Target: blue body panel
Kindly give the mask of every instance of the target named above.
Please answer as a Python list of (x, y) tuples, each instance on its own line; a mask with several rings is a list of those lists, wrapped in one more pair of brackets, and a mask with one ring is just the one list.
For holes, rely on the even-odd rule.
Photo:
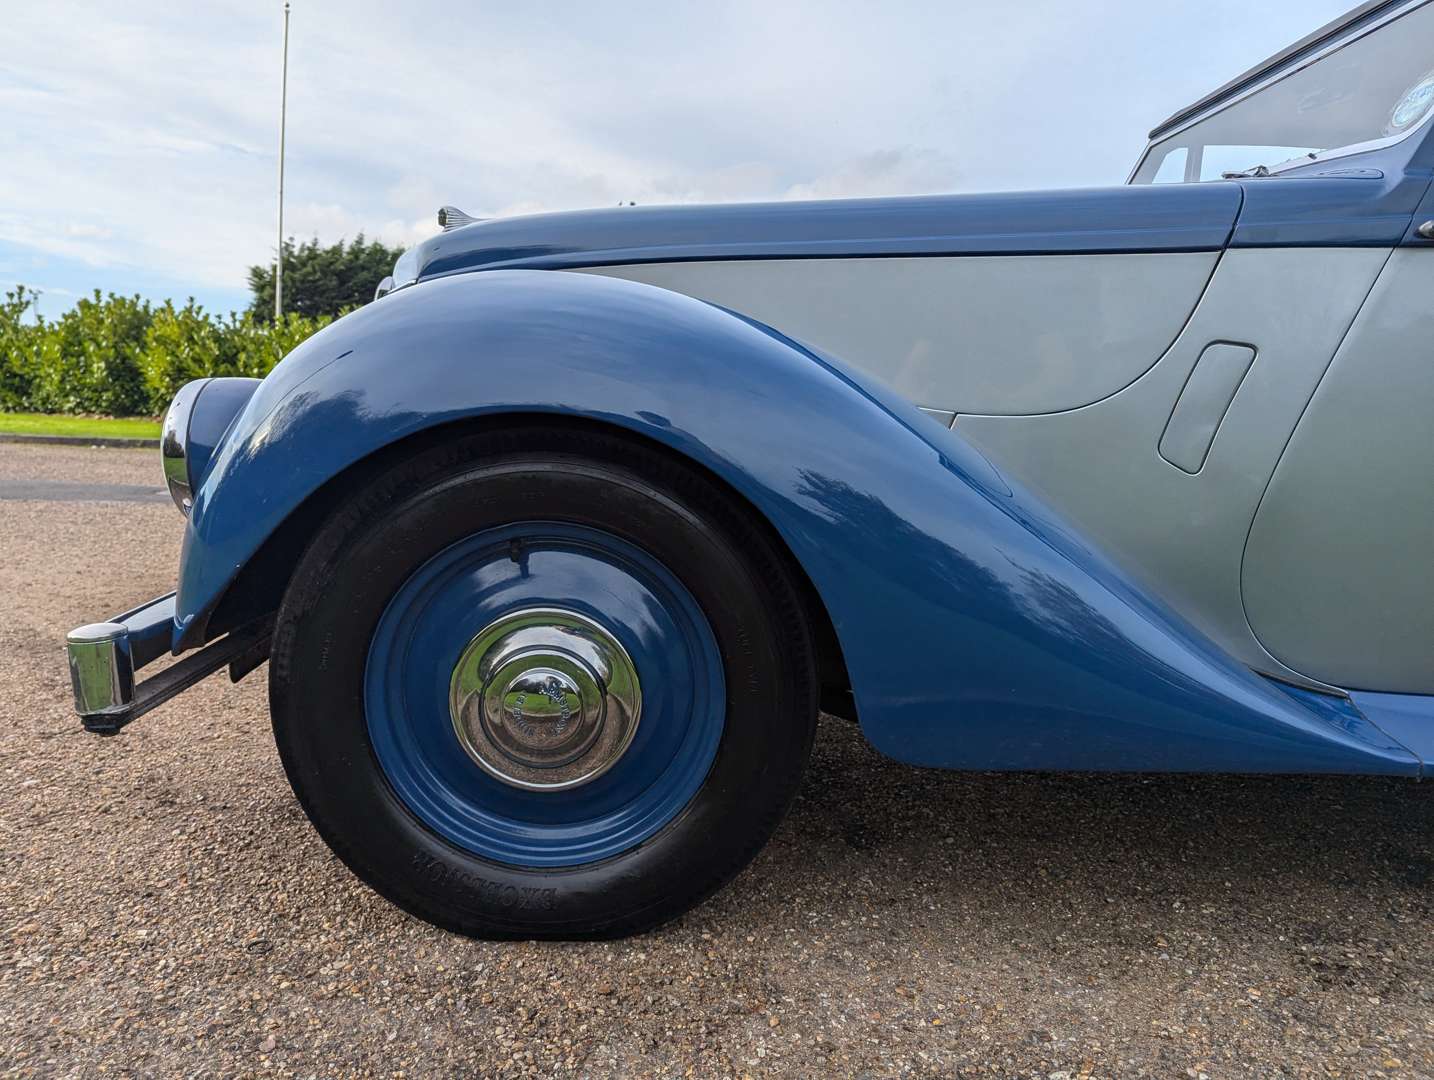
[(134, 668), (140, 668), (168, 652), (172, 643), (176, 602), (176, 594), (171, 592), (107, 620), (125, 626), (126, 633), (124, 641)]
[(259, 378), (221, 377), (206, 380), (192, 406), (190, 423), (187, 432), (187, 454), (191, 476), (196, 480), (206, 472), (214, 452), (232, 420), (260, 384)]
[[(843, 651), (864, 733), (878, 749), (905, 762), (960, 768), (1339, 772), (1417, 775), (1420, 761), (1373, 725), (1281, 689), (1229, 658), (1082, 540), (1030, 493), (999, 475), (984, 457), (883, 388), (766, 328), (690, 298), (631, 282), (584, 275), (497, 271), (444, 278), (402, 290), (335, 323), (300, 346), (265, 380), (229, 429), (198, 491), (185, 537), (174, 634), (177, 649), (202, 642), (208, 615), (236, 574), (275, 527), (336, 472), (396, 440), (447, 421), (508, 413), (560, 413), (615, 425), (655, 440), (713, 470), (749, 500), (777, 528), (825, 602)], [(1203, 188), (1225, 201), (1236, 185)]]
[(419, 280), (476, 269), (565, 267), (684, 260), (999, 254), (1036, 254), (1220, 250), (1228, 240), (1241, 200), (1240, 186), (1232, 183), (799, 202), (612, 208), (493, 220), (466, 226), (430, 239), (412, 252)]
[(609, 208), (484, 221), (433, 237), (406, 255), (418, 280), (488, 269), (556, 269), (599, 265), (700, 260), (1126, 253), (1219, 250), (1227, 246), (1392, 246), (1405, 238), (1412, 216), (1429, 185), (1429, 171), (1409, 161), (1419, 142), (1406, 144), (1331, 164), (1317, 163), (1270, 178), (1195, 184), (1141, 185), (1068, 191), (1015, 192), (809, 202)]
[(1401, 175), (1397, 178), (1323, 178), (1273, 177), (1245, 182), (1245, 201), (1230, 247), (1393, 246), (1401, 242), (1429, 181), (1427, 177), (1415, 178)]
[(1317, 163), (1269, 177), (1240, 181), (1245, 196), (1230, 247), (1393, 246), (1405, 240), (1414, 214), (1431, 182), (1428, 169), (1409, 165), (1409, 154), (1419, 144), (1412, 140), (1397, 146), (1327, 163)]
[(1434, 696), (1356, 691), (1349, 695), (1353, 703), (1369, 721), (1375, 724), (1413, 752), (1427, 765), (1434, 761)]

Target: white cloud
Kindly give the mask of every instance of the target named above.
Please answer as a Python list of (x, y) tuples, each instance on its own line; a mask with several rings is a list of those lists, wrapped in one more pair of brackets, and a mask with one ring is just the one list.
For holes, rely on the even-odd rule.
[[(1346, 0), (1161, 4), (1122, 0), (1098, 6), (1043, 0), (999, 4), (897, 3), (877, 7), (834, 0), (745, 0), (698, 6), (653, 1), (617, 7), (572, 2), (523, 5), (294, 0), (290, 71), (286, 232), (330, 241), (360, 232), (405, 246), (433, 233), (437, 206), (450, 202), (477, 216), (616, 204), (845, 196), (1121, 182), (1152, 122), (1338, 12)], [(177, 7), (155, 0), (104, 6), (51, 0), (8, 10), (0, 60), (0, 242), (98, 267), (132, 267), (179, 282), (242, 289), (247, 265), (270, 258), (274, 247), (280, 5), (239, 0)]]
[(107, 239), (113, 235), (113, 230), (96, 224), (80, 223), (70, 223), (65, 226), (64, 232), (67, 237), (79, 238)]
[(812, 199), (950, 192), (960, 189), (960, 177), (955, 164), (945, 155), (926, 148), (900, 148), (871, 151), (842, 162), (834, 171), (808, 182), (793, 185), (784, 193), (788, 199)]
[(300, 238), (316, 237), (321, 239), (352, 238), (362, 233), (369, 239), (379, 239), (392, 246), (408, 247), (440, 232), (435, 213), (416, 219), (390, 218), (383, 220), (362, 217), (347, 207), (337, 204), (304, 203), (286, 208), (285, 233)]
[(68, 229), (34, 221), (14, 212), (0, 210), (0, 241), (7, 241), (20, 247), (72, 259), (93, 267), (113, 266), (120, 262), (117, 253), (108, 246), (98, 242), (98, 238), (79, 233), (71, 234)]

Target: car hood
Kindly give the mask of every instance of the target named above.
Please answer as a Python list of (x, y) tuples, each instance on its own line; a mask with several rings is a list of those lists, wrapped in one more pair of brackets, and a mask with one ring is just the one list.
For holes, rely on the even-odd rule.
[(1226, 243), (1240, 205), (1240, 187), (1233, 183), (1215, 183), (821, 201), (608, 208), (487, 220), (456, 228), (428, 240), (413, 251), (418, 280), (471, 270), (505, 268), (554, 268), (684, 260), (970, 254), (998, 254), (1217, 250)]

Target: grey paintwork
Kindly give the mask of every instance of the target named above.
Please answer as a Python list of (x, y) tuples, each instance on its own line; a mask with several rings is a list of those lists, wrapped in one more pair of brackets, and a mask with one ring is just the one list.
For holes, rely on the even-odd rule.
[(1080, 406), (1109, 395), (1144, 373), (1177, 335), (1208, 280), (1218, 254), (1195, 253), (694, 262), (598, 267), (584, 271), (657, 285), (734, 309), (884, 378), (915, 403), (938, 411), (1014, 414), (1043, 413)]
[(1243, 590), (1250, 623), (1268, 652), (1320, 679), (1347, 687), (1434, 694), (1434, 358), (1430, 314), (1434, 299), (1434, 253), (1403, 248), (1393, 254), (1294, 432), (1255, 517), (1244, 559)]
[[(1308, 685), (1318, 681), (1269, 654), (1249, 628), (1241, 595), (1241, 558), (1252, 520), (1282, 450), (1389, 253), (1381, 249), (1292, 249), (1227, 251), (1191, 319), (1175, 344), (1144, 377), (1103, 401), (1076, 410), (1031, 417), (959, 416), (954, 428), (984, 449), (1000, 467), (1041, 491), (1092, 537), (1228, 650), (1254, 668)], [(1161, 458), (1157, 447), (1174, 404), (1206, 346), (1220, 341), (1248, 342), (1259, 354), (1241, 383), (1199, 473), (1190, 474)]]
[[(1434, 257), (1369, 248), (1236, 250), (1215, 254), (1116, 255), (704, 262), (592, 268), (587, 270), (665, 287), (730, 307), (887, 379), (941, 423), (949, 422), (1004, 470), (1042, 492), (1080, 528), (1235, 656), (1254, 668), (1302, 685), (1433, 692), (1434, 572), (1422, 572), (1434, 549), (1434, 495), (1425, 474), (1434, 458), (1434, 366), (1424, 361), (1418, 322), (1434, 289)], [(1305, 420), (1300, 419), (1386, 262), (1391, 265)]]
[(1186, 472), (1195, 474), (1201, 469), (1217, 431), (1240, 385), (1255, 357), (1255, 351), (1251, 346), (1220, 342), (1209, 345), (1204, 349), (1177, 400), (1158, 447), (1161, 457)]

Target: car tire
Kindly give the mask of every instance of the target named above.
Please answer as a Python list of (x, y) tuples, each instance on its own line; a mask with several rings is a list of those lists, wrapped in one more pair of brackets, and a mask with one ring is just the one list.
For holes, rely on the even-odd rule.
[(449, 930), (484, 938), (609, 938), (645, 930), (687, 911), (734, 877), (768, 841), (795, 793), (814, 735), (817, 687), (809, 628), (787, 556), (752, 510), (693, 465), (633, 438), (581, 427), (503, 428), (432, 448), (395, 464), (329, 517), (295, 568), (277, 617), (270, 666), (271, 709), (279, 754), (302, 807), (330, 847), (360, 878), (405, 911)]

